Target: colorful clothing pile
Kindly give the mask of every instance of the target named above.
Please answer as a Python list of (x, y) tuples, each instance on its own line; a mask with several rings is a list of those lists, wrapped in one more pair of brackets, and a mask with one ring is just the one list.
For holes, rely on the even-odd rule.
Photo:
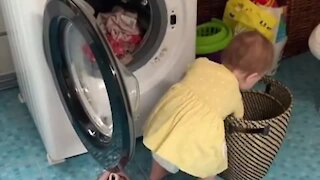
[(135, 13), (127, 11), (122, 8), (117, 6), (109, 13), (100, 13), (97, 18), (97, 20), (106, 38), (110, 44), (114, 53), (119, 60), (125, 65), (130, 63), (133, 59), (132, 55), (135, 50), (140, 43), (142, 39), (142, 34), (137, 22), (138, 15)]

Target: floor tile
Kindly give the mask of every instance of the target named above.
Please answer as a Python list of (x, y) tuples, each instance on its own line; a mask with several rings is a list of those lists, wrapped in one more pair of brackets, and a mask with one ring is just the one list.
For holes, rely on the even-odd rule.
[(2, 168), (1, 171), (0, 176), (0, 180), (41, 180), (45, 180), (45, 179), (41, 173), (40, 174), (39, 168), (38, 166), (32, 163), (29, 163), (24, 165), (18, 164), (17, 163), (16, 167), (10, 167)]
[(150, 152), (144, 146), (142, 142), (142, 140), (141, 138), (137, 140), (136, 148), (136, 152), (134, 158), (139, 168), (142, 169), (146, 177), (148, 177), (150, 173), (151, 169), (152, 162), (152, 158)]

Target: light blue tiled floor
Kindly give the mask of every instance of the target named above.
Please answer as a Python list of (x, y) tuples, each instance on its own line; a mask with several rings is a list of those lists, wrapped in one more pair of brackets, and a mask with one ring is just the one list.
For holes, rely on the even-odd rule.
[[(292, 89), (295, 99), (295, 106), (291, 123), (289, 127), (287, 137), (269, 173), (265, 179), (270, 180), (320, 180), (320, 111), (320, 61), (315, 60), (309, 53), (289, 59), (282, 64), (277, 77)], [(46, 153), (34, 124), (26, 107), (17, 100), (18, 89), (13, 89), (0, 92), (0, 180), (62, 180), (94, 180), (102, 169), (89, 155), (84, 155), (69, 159), (65, 163), (54, 166), (48, 166), (46, 159)], [(138, 141), (135, 158), (126, 169), (132, 180), (144, 180), (149, 172), (151, 158), (149, 153), (143, 146), (140, 141)], [(192, 180), (192, 178), (180, 173), (180, 174), (168, 178), (171, 180)]]

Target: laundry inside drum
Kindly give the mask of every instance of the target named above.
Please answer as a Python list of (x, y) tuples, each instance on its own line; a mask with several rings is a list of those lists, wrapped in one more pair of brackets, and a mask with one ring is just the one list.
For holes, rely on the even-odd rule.
[[(160, 47), (152, 47), (157, 45), (157, 41), (161, 41), (164, 35), (158, 32), (153, 32), (153, 29), (161, 29), (161, 19), (165, 17), (166, 11), (162, 8), (163, 6), (157, 4), (157, 0), (150, 2), (147, 0), (107, 0), (109, 1), (101, 0), (86, 0), (92, 6), (95, 11), (95, 16), (100, 27), (115, 56), (120, 60), (120, 62), (128, 67), (137, 67), (132, 69), (134, 70), (145, 64), (150, 59), (143, 58), (148, 54), (152, 53)], [(155, 26), (154, 20), (159, 22), (159, 27)], [(151, 36), (157, 35), (151, 38), (153, 43), (148, 42)], [(160, 18), (156, 20), (152, 18)]]

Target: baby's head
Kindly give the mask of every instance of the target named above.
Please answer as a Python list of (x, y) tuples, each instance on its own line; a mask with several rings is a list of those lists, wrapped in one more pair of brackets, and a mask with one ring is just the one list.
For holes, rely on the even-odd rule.
[(233, 72), (239, 81), (239, 85), (241, 90), (247, 90), (253, 87), (268, 71), (272, 65), (274, 53), (273, 46), (270, 41), (258, 32), (254, 31), (250, 31), (248, 32), (243, 32), (236, 36), (222, 54), (222, 62), (229, 70)]

